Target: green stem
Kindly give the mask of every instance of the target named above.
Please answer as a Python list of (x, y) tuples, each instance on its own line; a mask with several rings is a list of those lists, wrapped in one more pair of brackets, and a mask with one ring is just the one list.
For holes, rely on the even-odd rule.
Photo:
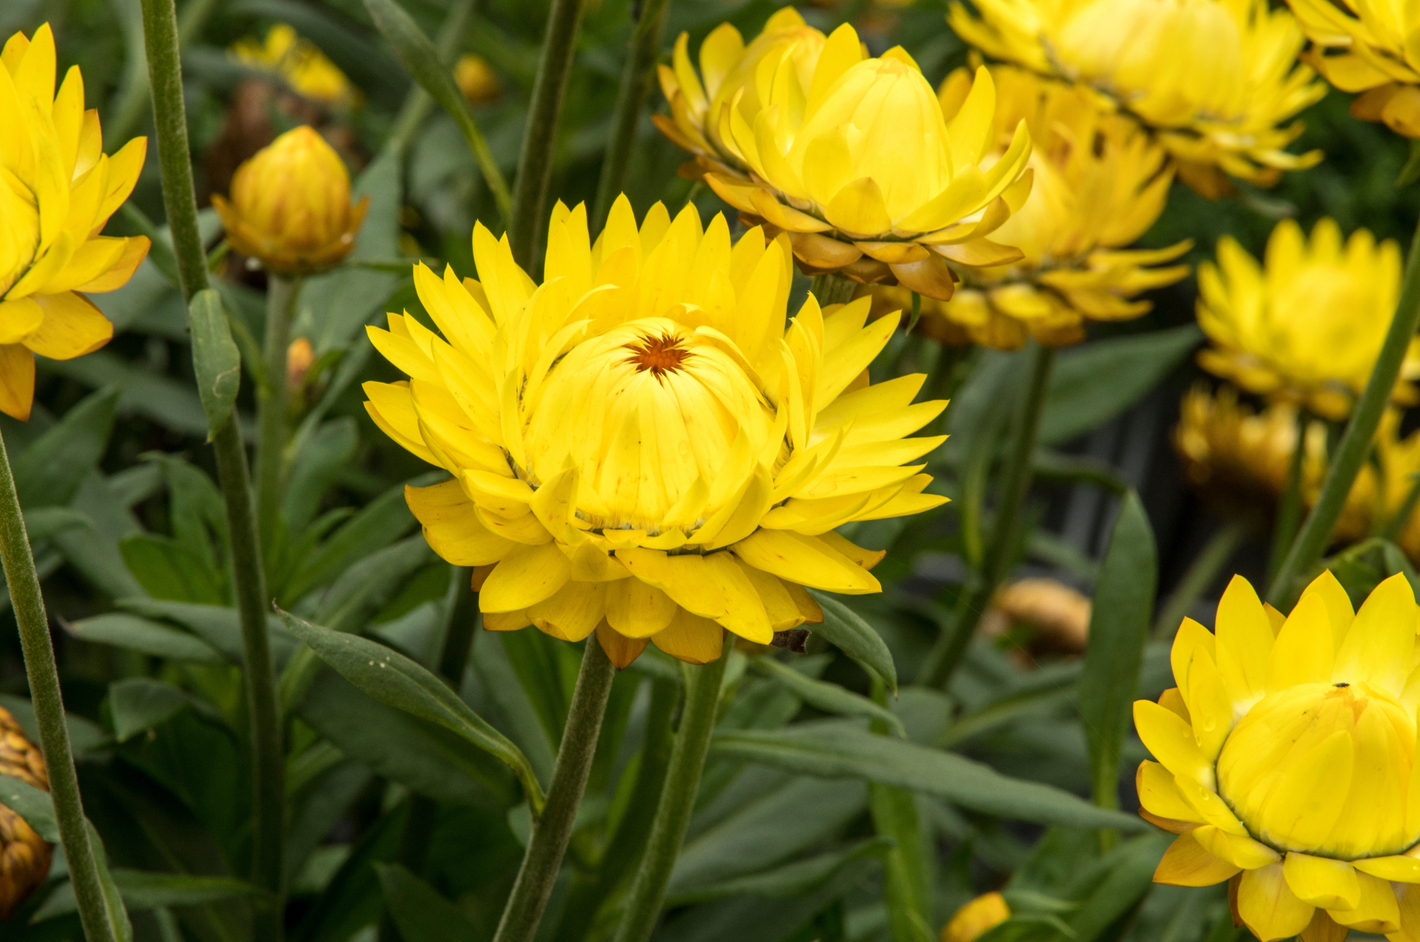
[(509, 230), (510, 247), (515, 261), (526, 270), (530, 269), (544, 214), (544, 206), (550, 185), (555, 146), (565, 94), (569, 79), (585, 0), (552, 0), (518, 164)]
[(686, 694), (685, 704), (645, 851), (638, 867), (614, 942), (647, 942), (657, 923), (674, 864), (690, 820), (715, 721), (723, 677), (733, 646), (727, 637), (720, 658), (693, 670)]
[(575, 824), (575, 820), (593, 760), (605, 710), (616, 670), (595, 637), (588, 639), (542, 813), (535, 823), (521, 865), (494, 938), (494, 942), (532, 942), (548, 901)]
[(116, 936), (105, 901), (97, 862), (86, 823), (68, 731), (55, 658), (43, 598), (3, 438), (0, 438), (0, 558), (16, 619), (55, 815), (85, 936), (91, 942), (112, 942)]
[[(416, 82), (406, 96), (389, 135), (386, 139), (385, 146), (402, 155), (413, 141), (414, 136), (432, 112), (435, 105), (433, 98)], [(475, 5), (475, 0), (458, 0), (449, 9), (440, 27), (436, 46), (440, 59), (446, 66), (451, 65), (463, 39)]]
[(1296, 536), (1297, 529), (1300, 522), (1302, 501), (1301, 494), (1302, 475), (1305, 456), (1305, 443), (1308, 415), (1305, 409), (1298, 408), (1296, 424), (1296, 439), (1283, 496), (1278, 506), (1268, 567), (1269, 585), (1278, 571), (1288, 550)]
[(939, 688), (945, 687), (960, 664), (981, 617), (1009, 568), (1016, 547), (1019, 516), (1033, 477), (1031, 460), (1048, 391), (1054, 348), (1031, 341), (1028, 348), (1030, 379), (1016, 417), (1014, 438), (1002, 472), (1002, 482), (991, 537), (979, 578), (972, 584), (965, 585), (957, 601), (950, 626), (940, 634), (922, 669), (922, 683)]
[(1233, 521), (1217, 530), (1194, 559), (1161, 609), (1154, 624), (1153, 633), (1155, 640), (1166, 640), (1173, 637), (1189, 610), (1208, 590), (1245, 540), (1251, 528), (1246, 521)]
[(290, 278), (272, 272), (268, 276), (267, 313), (263, 350), (264, 370), (267, 383), (257, 391), (258, 433), (256, 460), (258, 531), (265, 546), (273, 545), (279, 522), (287, 426), (287, 363), (291, 324), (298, 301), (302, 283), (300, 277)]
[(612, 129), (601, 169), (593, 212), (591, 232), (599, 232), (603, 227), (612, 205), (623, 189), (641, 113), (650, 92), (660, 50), (670, 0), (645, 0), (633, 32), (612, 120)]
[(1371, 448), (1375, 433), (1392, 392), (1420, 316), (1420, 226), (1419, 222), (1407, 260), (1400, 298), (1385, 341), (1364, 391), (1357, 404), (1329, 468), (1318, 499), (1305, 521), (1269, 590), (1268, 601), (1282, 611), (1288, 611), (1299, 594), (1297, 583), (1319, 559), (1345, 504), (1345, 500)]
[(811, 282), (810, 291), (822, 307), (851, 301), (858, 287), (857, 283), (838, 273), (828, 273), (814, 276)]
[[(253, 881), (270, 892), (270, 903), (256, 908), (254, 936), (268, 942), (280, 942), (283, 932), (281, 867), (283, 831), (284, 766), (274, 677), (265, 617), (267, 595), (245, 449), (235, 413), (213, 436), (214, 454), (227, 517), (237, 606), (242, 633), (245, 682), (253, 747), (254, 830), (252, 864)], [(183, 296), (188, 300), (208, 286), (206, 261), (198, 227), (183, 92), (175, 0), (142, 0), (145, 41), (165, 207)]]

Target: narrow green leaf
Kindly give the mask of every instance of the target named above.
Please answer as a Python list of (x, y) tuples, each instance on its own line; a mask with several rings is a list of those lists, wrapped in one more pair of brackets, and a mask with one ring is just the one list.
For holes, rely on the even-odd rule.
[(1130, 723), (1144, 647), (1150, 631), (1157, 575), (1157, 553), (1150, 523), (1136, 492), (1126, 493), (1106, 552), (1094, 598), (1090, 628), (1078, 693), (1078, 704), (1088, 743), (1095, 802), (1103, 807), (1116, 808), (1121, 747)]
[(25, 511), (24, 520), (27, 534), (32, 544), (36, 544), (41, 541), (59, 533), (76, 528), (93, 528), (93, 522), (86, 514), (69, 507), (43, 507)]
[(107, 644), (141, 652), (153, 656), (202, 663), (221, 663), (223, 659), (219, 651), (198, 637), (148, 619), (121, 613), (111, 613), (65, 624), (66, 629), (76, 637), (86, 641)]
[(364, 4), (378, 28), (392, 47), (407, 71), (452, 118), (465, 138), (505, 222), (510, 218), (511, 204), (508, 188), (467, 103), (433, 43), (408, 13), (394, 0), (364, 0)]
[[(124, 611), (150, 619), (176, 622), (220, 652), (232, 663), (239, 665), (244, 661), (239, 617), (235, 607), (140, 597), (119, 598), (116, 603)], [(286, 664), (300, 644), (274, 615), (266, 619), (274, 662), (279, 666)]]
[(752, 670), (775, 681), (809, 705), (828, 713), (849, 716), (860, 716), (885, 722), (899, 737), (906, 738), (906, 731), (900, 719), (889, 709), (838, 685), (811, 678), (769, 656), (758, 656), (749, 661)]
[(673, 906), (739, 896), (757, 896), (775, 899), (795, 898), (814, 891), (834, 877), (853, 861), (869, 858), (882, 860), (893, 848), (892, 842), (882, 838), (869, 838), (849, 847), (803, 859), (752, 875), (733, 878), (668, 894), (666, 904)]
[(478, 715), (437, 676), (412, 660), (382, 645), (355, 635), (332, 631), (280, 611), (279, 615), (288, 629), (311, 648), (323, 661), (368, 695), (379, 701), (445, 727), (492, 754), (508, 765), (522, 783), (535, 812), (540, 814), (544, 799), (542, 790), (525, 755), (514, 744)]
[(715, 755), (773, 767), (798, 774), (830, 778), (847, 777), (894, 785), (945, 799), (960, 806), (1009, 819), (1091, 828), (1112, 827), (1133, 832), (1149, 826), (1138, 818), (1116, 811), (1097, 807), (1072, 794), (1050, 786), (1006, 777), (985, 765), (954, 754), (862, 731), (839, 723), (804, 725), (769, 731), (760, 730), (719, 733), (710, 743)]
[(128, 677), (115, 682), (109, 687), (109, 706), (116, 738), (120, 743), (165, 722), (185, 707), (190, 707), (205, 718), (221, 723), (221, 717), (207, 702), (193, 696), (171, 684), (147, 677)]
[(378, 875), (388, 911), (404, 942), (465, 942), (479, 937), (480, 933), (457, 906), (401, 865), (376, 863), (374, 867)]
[(119, 392), (110, 386), (88, 396), (68, 411), (61, 420), (37, 438), (14, 459), (13, 473), (22, 506), (28, 510), (43, 507), (68, 505), (107, 448), (115, 418)]
[(121, 540), (118, 547), (128, 569), (148, 593), (156, 598), (198, 603), (217, 604), (224, 600), (220, 574), (206, 561), (175, 540), (156, 534), (138, 533)]
[(870, 674), (879, 677), (893, 694), (897, 694), (897, 674), (890, 650), (879, 634), (853, 610), (829, 594), (810, 589), (810, 593), (823, 611), (823, 622), (810, 628), (814, 633), (819, 634), (865, 668)]
[[(127, 910), (137, 912), (172, 906), (196, 906), (244, 896), (251, 897), (263, 895), (263, 891), (250, 883), (229, 877), (198, 876), (178, 873), (159, 873), (116, 868), (111, 871), (111, 885), (121, 898)], [(32, 917), (32, 921), (37, 922), (78, 911), (71, 883), (65, 883), (56, 888)]]
[(198, 292), (193, 298), (189, 307), (192, 338), (192, 356), (199, 392), (208, 423), (208, 442), (232, 414), (240, 384), (241, 355), (232, 335), (220, 294), (214, 289), (209, 288)]

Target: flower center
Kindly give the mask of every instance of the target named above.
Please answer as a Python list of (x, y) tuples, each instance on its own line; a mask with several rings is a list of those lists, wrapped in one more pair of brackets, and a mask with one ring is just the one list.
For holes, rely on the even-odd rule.
[(632, 355), (626, 360), (640, 372), (651, 371), (656, 378), (661, 378), (665, 373), (678, 371), (690, 352), (682, 344), (682, 338), (678, 336), (664, 334), (657, 336), (646, 337), (637, 343), (626, 344), (625, 349), (632, 351)]
[(1272, 693), (1253, 706), (1230, 734), (1217, 761), (1218, 790), (1254, 836), (1277, 849), (1348, 859), (1399, 853), (1416, 843), (1420, 826), (1408, 806), (1414, 754), (1415, 723), (1410, 711), (1391, 695), (1364, 682), (1306, 683)]

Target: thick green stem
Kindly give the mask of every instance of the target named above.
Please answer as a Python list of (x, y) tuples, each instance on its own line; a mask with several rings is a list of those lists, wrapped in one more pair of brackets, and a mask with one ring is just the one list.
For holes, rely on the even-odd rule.
[(726, 638), (720, 659), (693, 670), (686, 694), (685, 704), (645, 851), (638, 867), (614, 942), (647, 942), (656, 926), (674, 865), (690, 820), (716, 716), (722, 682), (733, 644)]
[(544, 214), (544, 206), (550, 185), (556, 141), (565, 94), (571, 71), (585, 0), (552, 0), (518, 164), (509, 230), (510, 247), (515, 261), (526, 270), (530, 269)]
[(266, 384), (257, 392), (258, 430), (256, 457), (258, 529), (263, 545), (270, 547), (277, 531), (283, 490), (284, 453), (287, 435), (287, 362), (291, 323), (300, 294), (301, 280), (272, 273), (268, 277), (267, 310), (263, 355)]
[(815, 275), (811, 282), (810, 291), (822, 307), (851, 301), (858, 287), (857, 283), (842, 275), (834, 273)]
[(612, 127), (600, 174), (592, 219), (592, 232), (599, 232), (603, 227), (612, 205), (623, 189), (641, 113), (650, 91), (660, 50), (670, 0), (645, 0), (631, 38), (630, 51), (625, 63), (612, 121)]
[(1269, 590), (1268, 601), (1284, 612), (1289, 610), (1300, 593), (1297, 583), (1319, 559), (1339, 517), (1354, 481), (1369, 453), (1378, 426), (1393, 389), (1420, 316), (1420, 222), (1408, 255), (1401, 293), (1386, 339), (1364, 391), (1357, 403), (1329, 468), (1318, 499), (1305, 521)]
[(952, 622), (939, 636), (922, 669), (921, 682), (934, 687), (945, 687), (960, 664), (981, 617), (1006, 573), (1015, 551), (1020, 513), (1034, 475), (1031, 461), (1048, 390), (1054, 349), (1031, 341), (1029, 348), (1029, 383), (1018, 409), (1011, 448), (1006, 458), (990, 541), (979, 578), (964, 586), (954, 609)]
[(57, 823), (84, 932), (89, 942), (112, 942), (117, 937), (105, 903), (98, 866), (84, 814), (44, 602), (5, 446), (0, 438), (0, 558), (15, 616)]
[(575, 819), (596, 750), (600, 729), (616, 670), (595, 636), (587, 640), (582, 662), (542, 814), (535, 823), (521, 865), (494, 938), (494, 942), (532, 942), (549, 899), (575, 823)]
[(1301, 493), (1302, 473), (1305, 455), (1305, 443), (1308, 415), (1305, 409), (1298, 409), (1296, 424), (1296, 439), (1290, 464), (1286, 486), (1277, 511), (1268, 568), (1269, 586), (1279, 569), (1287, 552), (1295, 538), (1300, 521), (1302, 501)]
[[(237, 605), (243, 640), (244, 671), (253, 749), (254, 822), (252, 868), (253, 882), (270, 892), (268, 905), (256, 907), (254, 936), (266, 942), (280, 942), (283, 933), (281, 864), (283, 832), (284, 764), (265, 610), (268, 601), (246, 455), (235, 413), (213, 436), (214, 454), (227, 517)], [(183, 295), (188, 300), (208, 286), (206, 260), (199, 232), (183, 94), (175, 0), (142, 0), (144, 29), (164, 200)]]
[(1217, 530), (1194, 559), (1159, 612), (1153, 628), (1154, 639), (1164, 640), (1173, 637), (1190, 608), (1207, 592), (1249, 533), (1250, 527), (1246, 521), (1233, 521)]

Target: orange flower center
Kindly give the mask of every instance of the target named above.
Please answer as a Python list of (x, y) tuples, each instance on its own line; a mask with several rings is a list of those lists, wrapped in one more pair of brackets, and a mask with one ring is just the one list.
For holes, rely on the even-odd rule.
[(633, 363), (640, 372), (649, 370), (658, 377), (667, 372), (677, 371), (690, 352), (681, 345), (681, 337), (662, 335), (658, 337), (648, 337), (638, 344), (629, 344), (625, 347), (632, 352), (632, 356), (628, 358), (628, 362)]

